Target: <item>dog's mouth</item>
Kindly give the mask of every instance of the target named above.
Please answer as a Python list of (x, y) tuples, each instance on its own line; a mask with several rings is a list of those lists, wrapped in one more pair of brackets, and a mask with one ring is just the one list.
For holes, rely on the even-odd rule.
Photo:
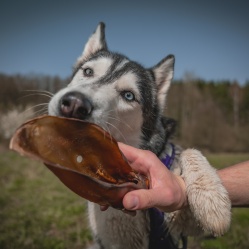
[(122, 201), (125, 194), (130, 191), (141, 188), (147, 188), (149, 184), (147, 178), (132, 170), (130, 166), (119, 149), (117, 143), (113, 137), (97, 125), (87, 122), (71, 119), (52, 116), (44, 116), (29, 121), (21, 126), (16, 132), (11, 140), (10, 148), (18, 152), (23, 155), (40, 160), (69, 188), (74, 192), (84, 198), (102, 205), (109, 205), (121, 209), (123, 208)]

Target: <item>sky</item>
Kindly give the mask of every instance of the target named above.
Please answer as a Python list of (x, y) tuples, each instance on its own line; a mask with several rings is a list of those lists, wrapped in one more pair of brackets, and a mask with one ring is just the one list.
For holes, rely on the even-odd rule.
[(21, 0), (0, 0), (0, 73), (12, 74), (21, 73), (19, 74), (57, 75), (63, 78), (71, 75), (72, 67), (77, 58), (81, 53), (86, 42), (101, 20), (106, 23), (106, 38), (109, 50), (123, 54), (147, 67), (152, 67), (169, 54), (174, 54), (176, 58), (175, 71), (175, 79), (185, 78), (188, 73), (194, 76), (206, 80), (213, 80), (217, 81), (224, 80), (237, 81), (242, 84), (249, 80), (249, 1), (245, 0), (230, 1), (212, 0), (207, 1), (189, 0), (164, 0), (142, 1), (128, 0), (124, 1), (110, 0), (79, 1), (73, 0), (41, 0)]

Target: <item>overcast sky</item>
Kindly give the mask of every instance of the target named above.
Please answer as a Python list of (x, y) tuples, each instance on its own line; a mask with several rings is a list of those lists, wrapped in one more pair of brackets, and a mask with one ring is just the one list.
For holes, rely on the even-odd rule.
[(30, 74), (28, 73), (55, 75), (66, 77), (71, 74), (72, 65), (80, 54), (85, 43), (100, 21), (106, 22), (106, 38), (110, 50), (122, 53), (147, 67), (153, 66), (170, 53), (176, 55), (175, 79), (182, 78), (187, 71), (193, 73), (198, 77), (208, 80), (236, 80), (242, 84), (249, 79), (249, 1), (244, 0), (226, 1), (211, 0), (207, 1), (167, 0), (140, 1), (128, 0), (120, 2), (116, 0), (88, 1), (62, 1), (50, 0), (34, 1), (23, 0), (21, 1), (1, 0), (0, 5), (0, 72), (10, 74), (15, 73)]

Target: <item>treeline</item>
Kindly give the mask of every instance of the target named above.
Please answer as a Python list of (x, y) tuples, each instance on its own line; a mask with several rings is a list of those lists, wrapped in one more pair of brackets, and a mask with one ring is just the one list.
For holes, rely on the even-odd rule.
[(55, 77), (45, 76), (30, 75), (26, 76), (20, 75), (10, 75), (0, 74), (0, 114), (8, 112), (11, 109), (17, 107), (15, 106), (23, 107), (40, 103), (43, 101), (46, 101), (45, 90), (52, 93), (57, 91), (68, 83), (68, 79), (62, 79), (56, 76)]
[(208, 82), (198, 79), (190, 79), (192, 80), (176, 81), (169, 92), (166, 113), (167, 115), (175, 118), (178, 122), (175, 139), (179, 141), (179, 143), (185, 147), (193, 147), (213, 152), (249, 152), (249, 82), (242, 86), (235, 82), (224, 81), (216, 82), (212, 81)]
[[(213, 152), (248, 152), (249, 144), (249, 80), (244, 86), (240, 85), (236, 82), (225, 81), (215, 82), (207, 82), (203, 80), (187, 77), (187, 79), (174, 81), (168, 94), (167, 103), (165, 114), (177, 120), (177, 127), (174, 140), (184, 147), (192, 147)], [(26, 111), (29, 117), (36, 115), (43, 114), (46, 110), (46, 103), (48, 103), (50, 96), (49, 92), (54, 93), (69, 83), (69, 79), (62, 79), (57, 77), (30, 75), (26, 76), (18, 75), (9, 76), (0, 73), (0, 139), (8, 138), (14, 128), (7, 131), (9, 127), (16, 126), (23, 121)], [(43, 112), (38, 111), (43, 109)], [(26, 110), (32, 110), (32, 112)]]

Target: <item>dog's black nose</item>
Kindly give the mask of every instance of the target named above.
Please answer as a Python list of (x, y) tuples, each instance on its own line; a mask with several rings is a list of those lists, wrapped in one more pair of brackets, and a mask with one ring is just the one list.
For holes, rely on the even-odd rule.
[(81, 119), (85, 119), (91, 114), (93, 107), (91, 103), (82, 93), (76, 92), (69, 92), (62, 97), (60, 103), (60, 114), (65, 117)]

